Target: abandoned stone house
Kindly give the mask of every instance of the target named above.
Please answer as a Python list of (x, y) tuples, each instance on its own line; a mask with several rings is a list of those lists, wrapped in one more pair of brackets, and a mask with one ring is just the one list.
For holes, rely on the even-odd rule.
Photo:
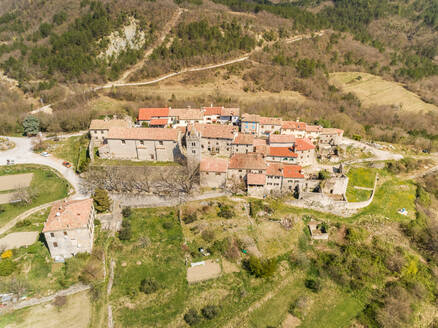
[(282, 120), (281, 118), (269, 117), (260, 117), (259, 122), (260, 128), (259, 126), (259, 131), (260, 135), (263, 135), (268, 136), (272, 134), (279, 134), (281, 131), (282, 124)]
[(227, 159), (213, 158), (203, 158), (200, 163), (200, 182), (201, 186), (205, 187), (214, 188), (224, 188), (226, 185), (227, 177), (228, 161)]
[(89, 126), (89, 131), (91, 139), (96, 146), (102, 145), (105, 141), (107, 137), (109, 129), (115, 127), (127, 128), (132, 127), (132, 122), (130, 118), (122, 119), (112, 119), (106, 118), (102, 120), (95, 119), (91, 121), (90, 128)]
[(247, 174), (251, 173), (256, 174), (263, 174), (266, 172), (267, 166), (263, 157), (263, 155), (257, 153), (239, 154), (239, 153), (231, 156), (228, 166), (228, 174), (227, 179), (231, 181), (245, 181)]
[(306, 131), (307, 124), (298, 120), (296, 121), (283, 121), (282, 123), (281, 130), (281, 134), (286, 135), (293, 135), (297, 138), (304, 138), (307, 136)]
[(242, 133), (253, 134), (259, 136), (260, 132), (260, 116), (258, 115), (246, 113), (242, 115), (241, 122), (241, 131)]
[(190, 125), (188, 124), (203, 123), (204, 121), (204, 114), (203, 110), (199, 109), (183, 108), (179, 109), (169, 108), (169, 122), (173, 127), (184, 126)]
[(94, 223), (95, 213), (92, 199), (86, 199), (84, 200), (61, 201), (53, 205), (51, 209), (47, 220), (44, 225), (43, 232), (52, 258), (59, 259), (65, 259), (77, 255), (75, 254), (86, 252), (91, 253), (93, 247), (94, 233)]
[(99, 155), (104, 158), (110, 158), (149, 161), (174, 161), (178, 159), (181, 154), (180, 147), (180, 143), (181, 135), (179, 130), (167, 128), (111, 128), (108, 133), (107, 144), (99, 149)]
[(339, 145), (342, 141), (343, 133), (344, 131), (339, 129), (331, 128), (323, 128), (320, 133), (319, 138), (319, 143), (324, 144), (328, 144), (334, 146)]

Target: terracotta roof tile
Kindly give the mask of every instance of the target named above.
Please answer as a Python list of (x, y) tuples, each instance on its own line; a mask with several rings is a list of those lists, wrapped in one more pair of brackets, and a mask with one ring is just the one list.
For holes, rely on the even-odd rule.
[(282, 125), (282, 129), (299, 130), (306, 130), (306, 128), (307, 124), (304, 122), (288, 121), (284, 121)]
[(308, 150), (315, 149), (315, 146), (309, 139), (305, 138), (297, 138), (295, 144), (295, 151), (304, 151)]
[(265, 170), (267, 166), (262, 155), (261, 154), (253, 153), (250, 153), (246, 154), (234, 154), (231, 158), (229, 164), (229, 169), (235, 169), (256, 170)]
[(200, 167), (200, 171), (203, 172), (219, 172), (224, 173), (227, 171), (228, 165), (228, 160), (226, 159), (212, 158), (204, 158), (201, 160)]
[(241, 120), (243, 122), (259, 122), (260, 120), (260, 115), (244, 113)]
[(298, 165), (284, 165), (283, 168), (283, 174), (284, 178), (304, 178), (304, 175), (301, 173), (302, 167)]
[(249, 173), (247, 176), (247, 184), (250, 185), (265, 185), (266, 181), (266, 176), (263, 174), (257, 174)]
[(283, 176), (283, 165), (280, 163), (271, 163), (267, 164), (269, 165), (266, 171), (266, 175), (273, 176)]
[(176, 129), (164, 128), (111, 128), (108, 133), (108, 139), (119, 139), (142, 140), (170, 140), (177, 141), (180, 131)]
[(104, 120), (100, 120), (96, 119), (91, 121), (90, 128), (88, 129), (95, 130), (106, 130), (112, 127), (126, 127), (126, 128), (131, 126), (129, 122), (126, 120), (118, 119)]
[(269, 152), (270, 147), (266, 145), (258, 145), (256, 146), (255, 147), (255, 153), (258, 153), (264, 156), (266, 156)]
[(254, 135), (250, 134), (239, 133), (235, 139), (234, 138), (233, 144), (248, 145), (253, 145), (254, 139)]
[(208, 116), (215, 115), (221, 115), (221, 114), (223, 107), (202, 107), (203, 112), (204, 110), (204, 115)]
[(270, 147), (269, 150), (269, 154), (270, 156), (279, 157), (298, 157), (298, 155), (289, 147)]
[(286, 143), (290, 144), (295, 142), (295, 136), (293, 135), (287, 135), (275, 134), (271, 134), (269, 137), (269, 142), (270, 144), (275, 143)]
[(203, 120), (204, 113), (203, 110), (199, 109), (183, 108), (180, 109), (176, 108), (177, 109), (173, 108), (169, 109), (169, 117), (178, 117), (179, 120)]
[(260, 117), (260, 124), (265, 125), (282, 125), (282, 118), (268, 117)]
[(236, 127), (229, 125), (202, 124), (196, 123), (195, 122), (194, 127), (195, 129), (200, 132), (202, 137), (206, 138), (221, 139), (234, 139), (235, 134), (236, 130), (237, 127)]
[(321, 126), (313, 125), (307, 125), (306, 130), (308, 132), (321, 132), (323, 128)]
[(220, 115), (223, 116), (239, 116), (240, 114), (240, 108), (222, 108)]
[(43, 232), (63, 230), (69, 230), (74, 229), (83, 228), (87, 227), (88, 221), (92, 210), (93, 200), (91, 199), (87, 199), (83, 200), (75, 200), (67, 202), (61, 201), (53, 205), (51, 209), (47, 220), (44, 225)]
[(153, 117), (168, 117), (169, 115), (169, 108), (167, 107), (165, 108), (141, 108), (139, 109), (138, 120), (143, 120), (148, 121)]
[(254, 138), (253, 145), (257, 147), (258, 146), (266, 146), (267, 143), (265, 139), (256, 138), (255, 140)]
[(344, 131), (340, 129), (332, 128), (323, 128), (321, 132), (321, 134), (326, 134), (331, 135), (335, 134), (342, 135)]

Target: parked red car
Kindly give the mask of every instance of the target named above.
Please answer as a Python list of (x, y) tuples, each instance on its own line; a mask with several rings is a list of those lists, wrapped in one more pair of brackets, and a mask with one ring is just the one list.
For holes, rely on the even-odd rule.
[(65, 161), (61, 164), (64, 164), (62, 165), (68, 168), (69, 168), (73, 165), (69, 162), (67, 161)]

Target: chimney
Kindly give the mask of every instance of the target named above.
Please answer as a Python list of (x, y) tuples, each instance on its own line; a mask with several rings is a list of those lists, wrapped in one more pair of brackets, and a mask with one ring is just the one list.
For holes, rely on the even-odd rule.
[(210, 105), (211, 109), (213, 106), (212, 102)]
[(300, 122), (299, 116), (296, 120), (296, 122)]
[(57, 212), (56, 215), (56, 217), (59, 217), (60, 216), (60, 212)]

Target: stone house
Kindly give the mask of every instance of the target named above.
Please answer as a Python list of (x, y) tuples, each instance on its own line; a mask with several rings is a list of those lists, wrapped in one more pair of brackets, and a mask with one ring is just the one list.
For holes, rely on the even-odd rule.
[(246, 179), (247, 174), (251, 173), (258, 174), (263, 174), (266, 172), (267, 166), (264, 160), (263, 155), (256, 153), (250, 153), (246, 154), (233, 154), (229, 162), (228, 167), (227, 179), (230, 180), (242, 180), (242, 181)]
[(87, 199), (83, 200), (61, 201), (53, 205), (51, 209), (47, 220), (44, 225), (43, 232), (52, 258), (59, 259), (65, 259), (74, 256), (78, 253), (91, 253), (93, 247), (94, 233), (94, 225), (95, 213), (92, 199)]
[(109, 130), (107, 141), (107, 148), (101, 153), (101, 148), (98, 153), (103, 157), (119, 159), (123, 159), (149, 161), (175, 161), (180, 155), (180, 131), (176, 129), (162, 128), (113, 128)]
[(266, 154), (266, 160), (268, 161), (284, 163), (294, 164), (298, 163), (298, 154), (295, 153), (293, 148), (289, 147), (268, 147), (268, 150)]
[(169, 108), (169, 123), (174, 127), (184, 126), (188, 126), (189, 124), (202, 123), (204, 122), (204, 111), (201, 109), (197, 109), (185, 108), (179, 109)]
[(348, 184), (349, 179), (347, 176), (341, 175), (343, 176), (334, 177), (328, 178), (330, 179), (324, 180), (321, 184), (321, 188), (323, 193), (331, 195), (340, 196), (343, 201), (347, 198), (345, 196)]
[(259, 123), (260, 125), (260, 135), (264, 135), (269, 136), (267, 135), (278, 133), (278, 135), (281, 131), (282, 124), (282, 120), (281, 118), (267, 117), (260, 117)]
[(258, 136), (260, 133), (260, 116), (258, 115), (244, 113), (241, 119), (241, 131), (242, 133), (253, 134)]
[(312, 143), (316, 143), (318, 140), (320, 136), (320, 134), (323, 128), (321, 126), (313, 125), (307, 125), (306, 128), (306, 138), (308, 138)]
[(293, 135), (298, 138), (302, 138), (306, 137), (306, 130), (307, 124), (303, 122), (301, 122), (297, 120), (298, 121), (283, 121), (281, 128), (281, 134), (292, 135)]
[(201, 152), (204, 154), (230, 156), (232, 151), (232, 143), (234, 139), (237, 134), (237, 128), (233, 126), (229, 125), (203, 124), (195, 124), (191, 128), (190, 126), (188, 130), (194, 129), (198, 132), (201, 139), (200, 146), (201, 144)]
[(123, 119), (110, 119), (106, 118), (102, 120), (98, 119), (92, 120), (90, 124), (89, 131), (91, 139), (96, 146), (102, 145), (105, 141), (107, 137), (109, 129), (115, 127), (127, 128), (132, 127), (132, 123), (129, 118)]
[(247, 192), (249, 196), (254, 197), (263, 197), (265, 193), (266, 178), (265, 174), (255, 173), (249, 173), (247, 176)]
[(273, 134), (269, 136), (269, 146), (272, 147), (282, 147), (293, 148), (295, 144), (295, 139), (296, 139), (294, 135), (283, 135)]
[(239, 123), (240, 109), (238, 108), (233, 108), (215, 107), (211, 106), (209, 107), (202, 107), (204, 114), (204, 123), (208, 124), (211, 123), (229, 124), (236, 125)]
[(232, 143), (232, 152), (233, 154), (238, 153), (250, 153), (254, 152), (254, 139), (255, 139), (254, 135), (250, 134), (248, 134), (238, 133)]
[(282, 192), (293, 192), (301, 190), (303, 185), (306, 182), (305, 177), (302, 173), (302, 167), (299, 165), (284, 165), (283, 168)]
[(296, 138), (294, 150), (297, 155), (298, 155), (297, 159), (297, 163), (303, 166), (307, 166), (312, 165), (316, 163), (315, 145), (308, 139), (304, 138), (298, 138), (297, 140)]
[(202, 187), (219, 188), (223, 188), (226, 186), (228, 163), (228, 159), (212, 158), (203, 158), (200, 163), (200, 183)]
[(144, 123), (148, 125), (150, 125), (152, 119), (153, 120), (158, 120), (156, 119), (165, 120), (169, 120), (169, 112), (170, 108), (168, 107), (164, 107), (166, 108), (140, 108), (139, 110), (137, 122), (138, 124), (142, 124)]
[(319, 140), (318, 142), (324, 144), (329, 144), (333, 146), (335, 146), (339, 145), (342, 141), (344, 131), (340, 129), (330, 128), (323, 128), (320, 133)]

